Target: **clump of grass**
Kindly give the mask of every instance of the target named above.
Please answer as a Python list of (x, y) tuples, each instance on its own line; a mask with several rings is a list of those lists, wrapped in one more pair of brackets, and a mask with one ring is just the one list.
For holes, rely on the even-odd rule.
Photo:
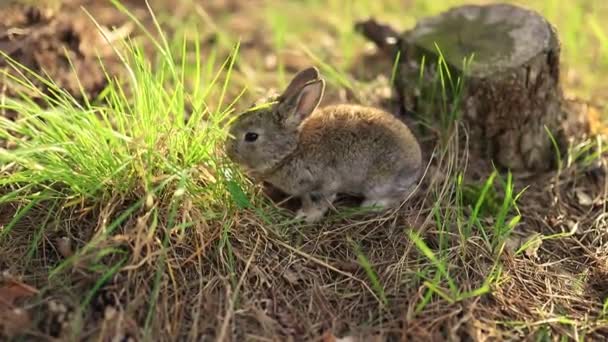
[[(443, 142), (433, 155), (442, 181), (430, 184), (426, 202), (411, 211), (407, 208), (363, 222), (342, 214), (323, 225), (300, 228), (287, 221), (275, 226), (271, 211), (260, 207), (243, 176), (226, 161), (219, 149), (225, 134), (223, 125), (235, 106), (227, 101), (238, 44), (233, 47), (222, 64), (223, 51), (215, 50), (201, 58), (196, 37), (192, 45), (185, 39), (160, 39), (155, 45), (160, 52), (152, 63), (136, 45), (128, 44), (122, 54), (127, 80), (110, 77), (108, 88), (97, 101), (79, 103), (45, 79), (54, 96), (36, 93), (45, 103), (34, 103), (27, 94), (36, 91), (28, 79), (36, 75), (14, 62), (12, 82), (24, 86), (22, 97), (4, 102), (5, 107), (23, 112), (18, 122), (0, 121), (0, 134), (17, 148), (1, 152), (4, 188), (0, 204), (13, 203), (21, 208), (0, 234), (2, 248), (15, 242), (5, 238), (33, 211), (46, 209), (25, 253), (34, 265), (37, 253), (43, 256), (45, 282), (50, 265), (50, 281), (71, 288), (83, 274), (90, 279), (84, 291), (75, 292), (83, 324), (95, 298), (115, 276), (124, 276), (117, 290), (127, 293), (125, 314), (134, 313), (144, 339), (162, 338), (199, 339), (210, 331), (226, 338), (234, 325), (235, 338), (249, 334), (271, 339), (291, 329), (309, 332), (311, 340), (329, 316), (339, 324), (366, 325), (388, 331), (412, 327), (412, 336), (434, 336), (451, 330), (456, 334), (465, 333), (458, 322), (445, 318), (460, 315), (464, 307), (478, 325), (493, 305), (473, 298), (499, 293), (505, 294), (498, 314), (487, 316), (487, 321), (497, 322), (501, 311), (513, 307), (511, 317), (522, 318), (510, 327), (519, 336), (535, 329), (554, 334), (556, 324), (566, 324), (585, 331), (592, 329), (561, 315), (542, 312), (546, 302), (510, 303), (520, 297), (511, 293), (559, 296), (564, 300), (551, 302), (551, 307), (561, 307), (577, 298), (554, 293), (541, 287), (561, 279), (548, 273), (538, 279), (518, 270), (523, 263), (532, 274), (540, 269), (521, 255), (526, 243), (510, 257), (504, 257), (505, 243), (521, 216), (518, 207), (521, 192), (516, 191), (512, 175), (493, 172), (477, 183), (466, 178), (468, 158), (455, 105), (462, 82), (439, 60), (434, 89), (427, 87), (425, 102), (437, 116), (427, 119)], [(82, 242), (74, 256), (57, 263), (47, 260), (44, 246), (51, 230), (68, 221), (54, 217), (67, 210), (71, 214), (92, 213), (93, 238)], [(342, 63), (319, 57), (315, 60), (335, 84), (347, 88), (354, 84), (344, 72)], [(601, 143), (576, 146), (564, 164), (593, 162), (606, 147)], [(403, 233), (403, 226), (426, 213), (425, 231)], [(317, 9), (340, 8), (344, 1), (311, 1)], [(542, 235), (529, 241), (553, 242), (567, 235)], [(383, 7), (374, 3), (357, 2), (349, 10)], [(346, 46), (352, 38), (344, 27), (338, 34)], [(487, 332), (482, 326), (466, 327), (481, 336)], [(415, 316), (403, 315), (403, 308), (415, 306)], [(279, 23), (279, 38), (292, 27)], [(587, 307), (588, 302), (578, 301), (565, 308)], [(545, 315), (550, 318), (530, 324), (530, 319)], [(608, 312), (608, 302), (602, 296), (603, 316)], [(343, 237), (352, 234), (355, 245)], [(503, 279), (514, 274), (506, 287)], [(74, 221), (86, 226), (81, 216)], [(252, 318), (248, 312), (264, 313)], [(393, 66), (391, 83), (397, 74)]]
[[(468, 70), (475, 56), (463, 60), (463, 72), (457, 73), (446, 62), (440, 46), (436, 45), (436, 56), (429, 64), (429, 55), (421, 55), (420, 67), (417, 71), (418, 82), (417, 87), (420, 91), (418, 117), (422, 125), (429, 128), (437, 138), (437, 146), (432, 158), (445, 178), (439, 183), (431, 182), (430, 189), (433, 204), (429, 217), (434, 227), (432, 234), (437, 240), (434, 246), (426, 242), (421, 234), (412, 230), (407, 231), (408, 238), (428, 263), (420, 268), (417, 275), (426, 289), (416, 308), (416, 312), (422, 312), (436, 296), (452, 304), (463, 300), (488, 294), (501, 280), (502, 266), (499, 261), (504, 250), (506, 242), (521, 218), (516, 203), (523, 191), (516, 194), (512, 176), (509, 171), (504, 180), (495, 169), (479, 185), (471, 182), (467, 177), (468, 151), (468, 136), (462, 131), (461, 116), (461, 103)], [(458, 269), (464, 267), (477, 268), (478, 264), (470, 259), (472, 254), (479, 255), (485, 256), (478, 262), (485, 265), (480, 278), (463, 275)]]
[(371, 284), (371, 287), (374, 291), (376, 295), (379, 299), (382, 305), (385, 307), (388, 305), (388, 300), (387, 300), (384, 288), (377, 274), (369, 260), (365, 254), (361, 249), (360, 246), (351, 240), (351, 243), (354, 247), (358, 262), (365, 272)]
[[(514, 196), (511, 174), (507, 174), (507, 180), (500, 183), (504, 188), (501, 202), (497, 202), (494, 186), (498, 174), (494, 171), (486, 180), (482, 188), (468, 188), (468, 195), (473, 202), (463, 201), (465, 187), (462, 174), (458, 173), (451, 183), (450, 189), (438, 198), (431, 214), (437, 227), (438, 243), (435, 251), (426, 243), (419, 233), (408, 229), (408, 237), (424, 257), (430, 262), (429, 269), (421, 270), (419, 276), (423, 278), (423, 283), (428, 289), (427, 293), (417, 307), (417, 311), (421, 311), (429, 301), (432, 293), (437, 295), (450, 303), (454, 303), (468, 298), (480, 296), (489, 293), (492, 286), (500, 282), (501, 266), (499, 261), (506, 242), (514, 228), (522, 217), (517, 212), (516, 202), (522, 192)], [(466, 281), (460, 286), (449, 271), (455, 267), (452, 263), (459, 259), (468, 262), (469, 255), (467, 251), (471, 246), (471, 241), (475, 241), (474, 245), (478, 248), (478, 241), (484, 242), (485, 252), (492, 260), (490, 268), (483, 272), (485, 276), (483, 282), (473, 289), (463, 290), (463, 286), (469, 288), (473, 285)], [(450, 240), (458, 244), (461, 256), (450, 255), (450, 251), (454, 246), (450, 245), (448, 236), (455, 236), (459, 238)], [(447, 288), (441, 286), (445, 282)]]
[[(86, 224), (88, 239), (78, 245), (72, 255), (52, 265), (49, 270), (47, 287), (69, 285), (69, 272), (76, 266), (98, 276), (79, 301), (77, 317), (73, 323), (75, 333), (80, 332), (83, 317), (95, 296), (118, 272), (150, 258), (155, 259), (147, 291), (151, 297), (144, 322), (146, 332), (150, 333), (158, 315), (157, 301), (165, 275), (176, 270), (170, 259), (173, 246), (193, 235), (201, 233), (203, 227), (219, 222), (239, 209), (255, 209), (250, 199), (250, 185), (223, 155), (221, 147), (227, 133), (224, 126), (232, 113), (238, 97), (229, 103), (227, 93), (239, 48), (237, 43), (221, 65), (217, 65), (214, 51), (208, 59), (201, 56), (199, 43), (188, 44), (185, 39), (167, 40), (157, 22), (160, 39), (156, 40), (147, 32), (156, 49), (156, 60), (151, 62), (141, 46), (131, 41), (124, 41), (115, 51), (120, 58), (124, 71), (122, 75), (106, 75), (107, 86), (97, 99), (78, 101), (55, 83), (3, 54), (9, 65), (3, 76), (21, 92), (17, 96), (3, 99), (0, 109), (19, 113), (16, 122), (0, 116), (0, 138), (9, 142), (14, 148), (0, 150), (0, 204), (17, 206), (17, 213), (0, 234), (0, 244), (5, 248), (14, 235), (12, 231), (23, 219), (40, 211), (48, 211), (46, 218), (29, 240), (27, 259), (32, 260), (44, 244), (50, 228), (62, 224), (61, 217), (94, 215), (93, 228)], [(133, 232), (133, 243), (126, 246), (114, 238), (118, 235), (125, 236), (127, 230)], [(189, 60), (190, 51), (194, 51), (196, 58)], [(227, 220), (226, 235), (232, 225)], [(44, 84), (45, 92), (35, 83)], [(204, 239), (215, 239), (211, 234)]]
[(608, 145), (606, 144), (605, 137), (597, 136), (576, 143), (568, 147), (565, 163), (564, 167), (569, 168), (578, 165), (584, 168), (588, 167), (600, 160), (608, 151)]
[[(9, 193), (0, 198), (1, 202), (18, 199), (22, 200), (39, 196), (76, 202), (80, 200), (103, 202), (113, 196), (126, 197), (146, 197), (160, 181), (171, 180), (165, 185), (177, 192), (176, 181), (185, 179), (180, 190), (196, 196), (205, 208), (211, 208), (227, 199), (218, 190), (228, 179), (225, 160), (217, 151), (226, 135), (222, 125), (232, 111), (233, 103), (225, 104), (224, 98), (238, 50), (238, 44), (230, 56), (214, 75), (208, 74), (215, 66), (202, 64), (199, 57), (193, 66), (186, 67), (186, 43), (182, 45), (182, 60), (175, 60), (164, 38), (164, 43), (157, 43), (159, 59), (155, 64), (150, 63), (140, 47), (126, 43), (121, 57), (128, 79), (126, 84), (117, 78), (108, 75), (108, 86), (95, 104), (87, 101), (79, 103), (51, 80), (46, 79), (6, 56), (12, 69), (5, 76), (24, 90), (18, 98), (7, 98), (2, 104), (2, 109), (19, 113), (19, 119), (14, 122), (0, 117), (0, 137), (13, 143), (17, 147), (12, 151), (0, 150), (0, 161), (12, 166), (12, 171), (0, 180), (0, 186), (12, 189)], [(193, 89), (186, 89), (186, 70), (193, 70), (195, 77)], [(50, 91), (44, 93), (32, 83), (31, 78), (43, 83)], [(43, 100), (37, 103), (28, 96), (33, 93)], [(220, 76), (224, 77), (223, 84), (219, 83)], [(196, 44), (193, 49), (200, 51)]]
[(419, 101), (420, 107), (418, 110), (421, 124), (437, 132), (440, 139), (440, 144), (447, 145), (460, 119), (462, 95), (466, 85), (466, 76), (470, 66), (474, 58), (474, 54), (462, 60), (462, 72), (456, 73), (446, 61), (440, 46), (435, 43), (436, 53), (436, 57), (432, 60), (430, 55), (424, 54), (420, 56), (419, 67), (416, 83), (420, 93), (420, 97)]

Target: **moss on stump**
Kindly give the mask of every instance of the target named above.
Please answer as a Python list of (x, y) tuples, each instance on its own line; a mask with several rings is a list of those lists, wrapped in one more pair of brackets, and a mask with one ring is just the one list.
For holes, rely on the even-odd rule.
[[(469, 128), (471, 146), (501, 166), (515, 170), (540, 171), (554, 167), (555, 153), (549, 132), (559, 142), (565, 142), (570, 114), (564, 110), (562, 93), (559, 82), (559, 66), (560, 44), (555, 30), (550, 23), (537, 13), (517, 6), (502, 4), (487, 5), (470, 5), (454, 8), (433, 17), (423, 19), (412, 29), (401, 36), (398, 47), (402, 52), (396, 86), (406, 107), (414, 109), (418, 92), (419, 62), (424, 54), (427, 62), (437, 60), (439, 48), (451, 71), (466, 77), (461, 105), (464, 121)], [(472, 62), (465, 68), (464, 59), (473, 56)]]

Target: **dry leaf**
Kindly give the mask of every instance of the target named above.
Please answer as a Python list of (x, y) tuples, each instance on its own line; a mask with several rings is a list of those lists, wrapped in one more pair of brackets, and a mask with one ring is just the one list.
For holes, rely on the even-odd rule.
[(518, 250), (521, 245), (522, 238), (519, 236), (512, 234), (506, 239), (505, 244), (505, 249), (513, 253), (514, 253)]
[(361, 336), (357, 337), (353, 336), (337, 337), (329, 330), (322, 335), (321, 340), (323, 342), (364, 342), (362, 341), (369, 342), (383, 341), (385, 340), (384, 336), (380, 334)]
[(154, 203), (154, 198), (153, 194), (149, 193), (148, 193), (146, 197), (146, 201), (145, 203), (146, 209), (151, 209), (153, 207)]
[(576, 192), (577, 200), (578, 198), (578, 203), (583, 206), (591, 206), (593, 203), (593, 199), (586, 193), (579, 189), (577, 189)]
[(268, 70), (274, 70), (277, 66), (277, 56), (274, 54), (269, 54), (265, 56), (264, 61), (265, 68)]
[(68, 258), (73, 255), (73, 251), (71, 243), (71, 240), (67, 237), (62, 237), (57, 239), (56, 246), (58, 251), (64, 258)]
[(21, 298), (25, 298), (30, 297), (38, 293), (38, 290), (28, 285), (10, 278), (5, 285), (0, 286), (0, 312), (5, 310), (10, 309), (15, 305), (15, 301)]
[(327, 330), (322, 336), (321, 341), (324, 342), (336, 342), (336, 338), (330, 330)]
[(0, 336), (4, 335), (9, 337), (13, 337), (24, 331), (29, 328), (31, 322), (30, 315), (24, 310), (20, 308), (13, 309), (0, 311)]
[(339, 338), (335, 339), (335, 342), (357, 342), (357, 339), (351, 336), (345, 336), (347, 337)]
[(296, 285), (299, 281), (300, 278), (297, 273), (294, 272), (286, 268), (282, 274), (283, 278), (288, 282), (293, 285)]
[(542, 239), (540, 234), (536, 233), (534, 233), (529, 237), (523, 245), (525, 246), (525, 250), (524, 251), (525, 255), (531, 258), (538, 259), (538, 251), (540, 248), (542, 244)]
[(0, 286), (0, 333), (9, 336), (14, 336), (20, 332), (28, 328), (31, 322), (29, 314), (23, 309), (14, 307), (17, 300), (30, 297), (38, 293), (38, 290), (28, 285), (13, 279), (7, 279), (4, 284)]
[(579, 222), (575, 222), (571, 220), (567, 220), (566, 223), (567, 227), (569, 228), (569, 232), (572, 234), (578, 234), (583, 233), (579, 231)]

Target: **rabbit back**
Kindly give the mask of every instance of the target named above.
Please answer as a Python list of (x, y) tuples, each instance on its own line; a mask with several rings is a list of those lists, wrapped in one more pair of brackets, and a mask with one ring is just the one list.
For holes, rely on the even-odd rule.
[(418, 177), (421, 166), (421, 151), (416, 139), (408, 127), (401, 121), (383, 110), (357, 105), (342, 104), (329, 106), (318, 110), (301, 124), (298, 148), (299, 160), (298, 167), (304, 167), (312, 174), (312, 178), (323, 179), (326, 186), (338, 192), (369, 195), (374, 192), (385, 192), (391, 189), (397, 193), (407, 192)]

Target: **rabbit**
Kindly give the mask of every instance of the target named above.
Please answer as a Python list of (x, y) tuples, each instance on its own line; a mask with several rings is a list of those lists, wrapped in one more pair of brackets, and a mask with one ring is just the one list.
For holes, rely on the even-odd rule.
[(317, 109), (323, 96), (325, 84), (316, 67), (310, 66), (296, 74), (281, 95), (272, 97), (267, 106), (256, 106), (237, 116), (230, 124), (225, 148), (227, 156), (254, 178), (267, 182), (287, 194), (301, 199), (302, 204), (296, 215), (296, 219), (312, 223), (322, 219), (335, 199), (337, 193), (364, 196), (361, 206), (381, 211), (397, 206), (413, 191), (420, 175), (422, 161), (421, 149), (416, 139), (406, 124), (391, 114), (376, 108), (352, 104), (336, 104)]

